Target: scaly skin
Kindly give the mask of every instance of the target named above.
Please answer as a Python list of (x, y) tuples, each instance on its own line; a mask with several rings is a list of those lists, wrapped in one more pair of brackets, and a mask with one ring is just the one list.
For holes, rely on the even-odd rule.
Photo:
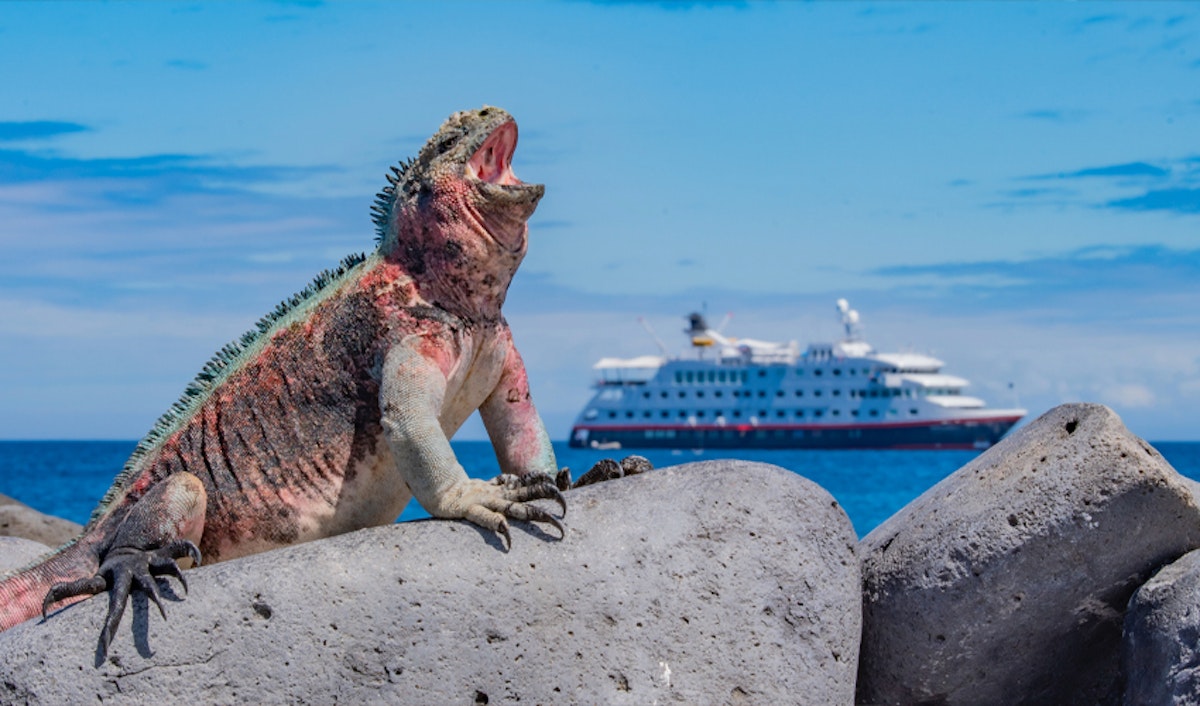
[[(435, 517), (465, 519), (509, 537), (506, 518), (562, 524), (531, 500), (554, 499), (566, 506), (550, 477), (558, 471), (550, 441), (531, 400), (526, 372), (500, 308), (527, 244), (527, 224), (544, 188), (519, 182), (508, 166), (516, 143), (516, 125), (504, 111), (490, 107), (453, 114), (413, 161), (394, 171), (374, 210), (380, 237), (377, 251), (319, 279), (317, 285), (264, 319), (258, 329), (220, 353), (141, 444), (79, 538), (38, 563), (0, 581), (0, 630), (13, 626), (62, 601), (110, 590), (110, 612), (100, 641), (106, 650), (132, 585), (157, 598), (154, 576), (181, 575), (175, 560), (219, 561), (393, 521), (413, 496)], [(504, 475), (493, 481), (468, 479), (448, 440), (476, 408), (481, 413)]]

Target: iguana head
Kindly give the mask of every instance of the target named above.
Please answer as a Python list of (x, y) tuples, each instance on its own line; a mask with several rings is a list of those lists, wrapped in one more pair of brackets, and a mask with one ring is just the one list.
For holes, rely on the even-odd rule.
[(511, 162), (517, 141), (517, 125), (511, 116), (503, 109), (487, 106), (480, 109), (453, 113), (413, 159), (394, 168), (387, 187), (380, 193), (373, 208), (381, 254), (401, 264), (417, 281), (428, 281), (433, 294), (503, 299), (508, 284), (527, 248), (527, 222), (544, 192), (543, 185), (522, 183), (512, 171)]

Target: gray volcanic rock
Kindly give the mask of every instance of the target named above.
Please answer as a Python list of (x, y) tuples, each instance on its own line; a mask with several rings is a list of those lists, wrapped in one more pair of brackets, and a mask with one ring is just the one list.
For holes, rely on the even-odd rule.
[(1121, 651), (1121, 667), (1125, 680), (1124, 703), (1133, 706), (1177, 704), (1183, 706), (1200, 706), (1200, 594), (1200, 551), (1193, 551), (1159, 571), (1134, 594), (1127, 611)]
[(21, 568), (51, 551), (51, 547), (41, 543), (18, 537), (0, 536), (0, 576), (11, 571)]
[(1124, 609), (1133, 591), (1158, 568), (1200, 545), (1200, 511), (1189, 487), (1152, 447), (1130, 433), (1111, 410), (1099, 405), (1075, 404), (1055, 408), (930, 489), (863, 539), (864, 621), (858, 692), (860, 704), (1105, 704), (1119, 700), (1118, 655)]
[(0, 495), (0, 536), (20, 537), (54, 547), (60, 546), (79, 535), (82, 530), (82, 525), (63, 519), (42, 513), (8, 496)]
[(513, 522), (513, 547), (508, 553), (494, 536), (465, 523), (432, 520), (375, 528), (186, 572), (192, 593), (184, 602), (167, 601), (167, 622), (138, 594), (114, 639), (109, 658), (97, 665), (95, 652), (107, 602), (102, 595), (0, 634), (0, 703), (154, 702), (167, 695), (197, 703), (606, 703), (852, 703), (861, 623), (860, 578), (854, 530), (840, 506), (821, 488), (789, 471), (763, 464), (715, 461), (655, 471), (569, 491), (566, 539), (560, 541), (527, 524)]

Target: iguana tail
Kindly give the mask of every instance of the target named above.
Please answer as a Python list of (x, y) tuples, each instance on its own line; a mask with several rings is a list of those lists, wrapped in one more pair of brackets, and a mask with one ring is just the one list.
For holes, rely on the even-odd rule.
[(0, 632), (42, 614), (43, 604), (51, 586), (57, 583), (73, 581), (95, 575), (99, 567), (98, 555), (92, 543), (81, 537), (27, 567), (0, 578)]

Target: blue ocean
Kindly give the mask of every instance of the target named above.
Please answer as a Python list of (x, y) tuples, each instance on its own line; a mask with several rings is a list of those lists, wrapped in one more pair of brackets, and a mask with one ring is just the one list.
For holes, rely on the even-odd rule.
[[(811, 480), (826, 489), (844, 506), (859, 536), (863, 536), (938, 481), (976, 457), (977, 451), (788, 451), (784, 450), (680, 451), (648, 450), (640, 452), (658, 468), (690, 462), (726, 458), (765, 462), (786, 468)], [(134, 441), (0, 441), (0, 492), (46, 513), (84, 524), (135, 446)], [(488, 441), (457, 441), (452, 443), (461, 462), (473, 477), (490, 478), (498, 474), (498, 466)], [(1153, 444), (1181, 474), (1200, 481), (1200, 442), (1162, 442)], [(556, 443), (559, 465), (569, 467), (576, 478), (599, 459), (627, 453), (572, 449)], [(429, 516), (413, 501), (399, 519), (410, 520)]]

